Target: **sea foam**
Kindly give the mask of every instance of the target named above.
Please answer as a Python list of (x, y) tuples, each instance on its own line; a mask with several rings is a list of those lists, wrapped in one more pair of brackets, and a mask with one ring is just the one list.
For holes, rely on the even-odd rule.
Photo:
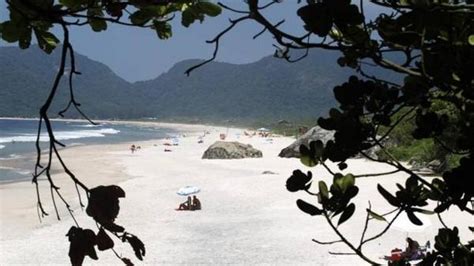
[[(66, 131), (55, 131), (54, 133), (56, 140), (61, 140), (78, 139), (92, 137), (104, 137), (111, 134), (117, 134), (121, 131), (111, 128), (102, 128), (104, 129), (92, 130), (88, 130)], [(32, 142), (36, 141), (37, 135), (35, 134), (21, 134), (23, 135), (4, 137), (0, 137), (0, 143), (23, 142)], [(40, 141), (49, 141), (47, 134), (43, 133), (40, 137)]]

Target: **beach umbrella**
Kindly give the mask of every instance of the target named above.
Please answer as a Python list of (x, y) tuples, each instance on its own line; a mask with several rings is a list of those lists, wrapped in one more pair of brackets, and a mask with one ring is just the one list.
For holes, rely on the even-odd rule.
[(188, 196), (200, 192), (200, 188), (195, 186), (186, 186), (181, 188), (177, 191), (177, 193), (178, 195), (183, 196)]
[[(391, 227), (397, 230), (404, 232), (421, 232), (432, 225), (431, 221), (428, 215), (420, 214), (422, 213), (417, 213), (416, 216), (420, 219), (423, 224), (421, 225), (416, 225), (414, 224), (410, 221), (405, 213), (401, 213), (398, 217), (393, 223)], [(395, 213), (392, 214), (387, 216), (386, 217), (387, 221), (389, 221), (394, 218)]]

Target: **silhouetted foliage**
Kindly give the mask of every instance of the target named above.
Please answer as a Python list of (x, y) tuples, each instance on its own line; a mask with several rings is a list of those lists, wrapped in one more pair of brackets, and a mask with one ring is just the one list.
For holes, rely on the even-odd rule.
[[(279, 29), (284, 21), (270, 22), (261, 11), (278, 5), (279, 1), (270, 1), (263, 4), (256, 0), (246, 0), (248, 10), (238, 10), (221, 3), (217, 6), (203, 1), (131, 1), (127, 2), (109, 1), (61, 1), (56, 5), (51, 1), (41, 2), (40, 7), (27, 0), (9, 0), (10, 20), (1, 24), (0, 31), (4, 40), (18, 43), (21, 48), (28, 48), (33, 31), (40, 47), (49, 54), (60, 41), (48, 31), (53, 24), (59, 24), (64, 32), (63, 46), (60, 69), (50, 95), (40, 113), (40, 123), (45, 122), (50, 138), (50, 147), (74, 182), (88, 193), (92, 191), (79, 181), (62, 162), (56, 148), (60, 143), (55, 139), (47, 114), (64, 70), (66, 55), (70, 51), (70, 61), (74, 61), (73, 50), (69, 43), (68, 26), (90, 25), (94, 31), (106, 30), (108, 22), (125, 25), (151, 28), (157, 32), (159, 38), (171, 37), (171, 27), (167, 21), (172, 13), (180, 11), (183, 25), (188, 26), (195, 21), (204, 19), (205, 15), (214, 16), (220, 14), (220, 6), (242, 16), (230, 21), (230, 25), (209, 42), (216, 47), (211, 58), (192, 67), (185, 72), (188, 76), (193, 70), (214, 60), (218, 52), (220, 39), (238, 24), (247, 21), (253, 21), (264, 27), (254, 38), (266, 32), (271, 34), (277, 44), (275, 56), (293, 63), (307, 57), (309, 49), (322, 49), (340, 51), (342, 56), (336, 61), (340, 66), (354, 69), (359, 74), (333, 90), (340, 107), (331, 109), (328, 117), (319, 119), (318, 124), (323, 128), (335, 131), (334, 141), (310, 143), (309, 147), (301, 147), (302, 162), (310, 167), (323, 166), (334, 179), (329, 188), (323, 181), (314, 182), (311, 172), (305, 174), (298, 170), (287, 180), (287, 188), (292, 192), (302, 190), (318, 199), (319, 207), (299, 199), (296, 206), (309, 215), (324, 217), (341, 240), (324, 244), (343, 242), (357, 255), (370, 264), (377, 263), (362, 252), (363, 245), (384, 235), (403, 211), (413, 224), (422, 224), (416, 213), (436, 213), (443, 226), (435, 237), (435, 250), (424, 259), (423, 264), (473, 265), (472, 243), (460, 243), (457, 227), (449, 228), (439, 214), (455, 206), (465, 213), (474, 214), (472, 203), (474, 192), (472, 181), (474, 150), (474, 19), (474, 2), (469, 0), (371, 0), (373, 4), (387, 9), (371, 21), (364, 14), (364, 1), (353, 3), (349, 0), (306, 0), (295, 12), (301, 19), (307, 32), (301, 36)], [(356, 207), (351, 201), (358, 193), (356, 178), (382, 175), (402, 171), (409, 175), (404, 186), (397, 184), (398, 191), (393, 194), (378, 184), (377, 189), (390, 205), (394, 205), (396, 214), (379, 234), (369, 238), (365, 236), (371, 217), (383, 221), (386, 215), (374, 212), (369, 204), (360, 242), (357, 246), (343, 235), (337, 225), (350, 222)], [(430, 182), (402, 164), (387, 150), (385, 143), (394, 129), (409, 118), (415, 119), (411, 135), (416, 139), (431, 139), (445, 149), (447, 154), (460, 155), (457, 166), (443, 173), (442, 179), (436, 178)], [(336, 173), (326, 165), (327, 160), (337, 163), (341, 170), (347, 167), (346, 160), (358, 154), (374, 161), (389, 164), (397, 169), (391, 172), (355, 175)], [(115, 195), (104, 207), (95, 203), (91, 215), (105, 228), (113, 224), (118, 206)], [(80, 253), (73, 256), (80, 263), (86, 254), (94, 258), (93, 237), (77, 228), (70, 237), (71, 244), (78, 245)], [(125, 231), (120, 237), (129, 242), (140, 260), (145, 253), (143, 242)], [(404, 76), (402, 83), (389, 80), (383, 75), (374, 76), (367, 71), (367, 66), (379, 68)], [(54, 191), (61, 197), (49, 174), (51, 155), (47, 167), (42, 170), (39, 147), (36, 176), (46, 174)], [(456, 109), (455, 119), (450, 119), (448, 114), (430, 109), (434, 103), (443, 103)], [(374, 147), (380, 148), (385, 157), (377, 159), (367, 152)], [(129, 5), (135, 8), (128, 21), (121, 20), (124, 11)], [(80, 111), (71, 86), (71, 101), (62, 114), (71, 106)], [(432, 210), (421, 209), (428, 205), (428, 201), (436, 202), (437, 207)], [(319, 193), (310, 192), (311, 185), (318, 183)], [(306, 51), (295, 59), (291, 53), (295, 50)], [(393, 61), (389, 55), (398, 54), (402, 59)], [(95, 197), (102, 198), (106, 193), (99, 189)], [(69, 77), (77, 74), (73, 62)], [(38, 208), (45, 214), (39, 199)], [(129, 259), (121, 258), (124, 263), (129, 264)], [(456, 144), (446, 146), (446, 140)], [(440, 137), (447, 133), (449, 138)]]
[[(107, 230), (121, 240), (130, 244), (138, 259), (142, 260), (145, 253), (144, 243), (136, 236), (125, 231), (125, 227), (115, 224), (115, 219), (119, 213), (119, 198), (125, 197), (125, 193), (119, 186), (99, 186), (95, 188), (89, 188), (78, 179), (68, 168), (58, 151), (58, 146), (65, 146), (55, 138), (49, 112), (52, 105), (57, 96), (58, 87), (64, 75), (68, 75), (69, 100), (66, 106), (58, 113), (61, 117), (73, 107), (83, 118), (94, 124), (92, 120), (81, 110), (81, 106), (74, 94), (73, 77), (81, 74), (76, 68), (75, 54), (69, 38), (69, 27), (89, 25), (94, 32), (106, 31), (108, 23), (118, 24), (126, 26), (154, 29), (160, 39), (166, 39), (172, 36), (170, 21), (174, 18), (176, 12), (180, 12), (183, 26), (188, 27), (197, 20), (202, 22), (206, 16), (218, 16), (222, 10), (218, 5), (205, 1), (147, 1), (133, 0), (127, 2), (104, 0), (67, 0), (53, 1), (7, 0), (9, 15), (9, 20), (0, 23), (0, 37), (7, 42), (18, 42), (20, 48), (24, 49), (29, 48), (33, 34), (39, 46), (44, 52), (49, 54), (60, 44), (60, 40), (51, 32), (54, 25), (59, 26), (63, 34), (59, 68), (52, 87), (46, 99), (39, 112), (39, 122), (36, 145), (37, 157), (33, 179), (37, 192), (37, 202), (38, 214), (42, 216), (48, 215), (42, 205), (38, 184), (38, 177), (45, 175), (49, 183), (54, 207), (58, 219), (60, 219), (55, 199), (55, 195), (61, 199), (75, 223), (67, 235), (70, 242), (69, 256), (73, 265), (81, 265), (86, 255), (93, 259), (98, 259), (95, 246), (102, 250), (111, 249), (120, 260), (127, 265), (133, 265), (130, 259), (122, 257), (113, 249), (114, 243), (104, 230)], [(97, 236), (92, 230), (81, 228), (75, 218), (70, 204), (64, 199), (59, 189), (54, 183), (54, 178), (51, 174), (52, 163), (55, 156), (64, 171), (73, 181), (77, 191), (80, 206), (84, 207), (81, 197), (80, 188), (86, 193), (88, 201), (86, 213), (94, 219), (97, 223), (99, 230)], [(49, 139), (48, 156), (45, 165), (42, 159), (42, 151), (39, 143), (43, 122), (46, 127)], [(70, 65), (66, 74), (66, 64)], [(124, 18), (124, 14), (129, 14), (128, 18)]]
[[(298, 1), (301, 5), (296, 12), (303, 22), (307, 34), (297, 35), (279, 28), (285, 20), (275, 23), (267, 19), (261, 10), (279, 3), (275, 1), (261, 5), (259, 0), (248, 0), (248, 10), (238, 10), (224, 4), (220, 6), (242, 15), (212, 41), (217, 52), (219, 48), (219, 39), (236, 24), (251, 19), (265, 28), (256, 37), (268, 31), (278, 44), (275, 56), (291, 62), (298, 61), (306, 57), (310, 49), (338, 50), (343, 54), (337, 61), (340, 66), (354, 69), (360, 75), (349, 78), (348, 82), (334, 88), (334, 95), (340, 106), (330, 110), (328, 117), (319, 118), (318, 123), (322, 128), (335, 131), (334, 139), (326, 142), (313, 142), (300, 148), (301, 162), (309, 167), (322, 166), (334, 177), (330, 188), (322, 181), (313, 180), (311, 172), (304, 174), (296, 169), (286, 183), (290, 192), (303, 191), (318, 198), (319, 207), (301, 200), (296, 201), (299, 209), (311, 215), (322, 215), (345, 244), (357, 255), (370, 264), (376, 263), (362, 252), (363, 244), (383, 236), (403, 211), (412, 223), (420, 226), (423, 222), (417, 217), (417, 213), (431, 214), (436, 213), (443, 226), (436, 238), (435, 251), (425, 258), (424, 264), (434, 263), (464, 265), (473, 265), (473, 253), (471, 244), (459, 243), (458, 230), (448, 228), (439, 214), (454, 206), (472, 215), (473, 189), (472, 180), (474, 149), (474, 101), (473, 95), (474, 61), (474, 6), (472, 1), (374, 0), (369, 2), (385, 9), (374, 19), (367, 19), (364, 13), (364, 1), (336, 0), (316, 0)], [(383, 231), (371, 238), (364, 237), (371, 218), (384, 221), (387, 214), (380, 215), (371, 210), (370, 203), (360, 242), (357, 246), (346, 238), (332, 221), (339, 214), (338, 225), (349, 220), (356, 207), (350, 200), (357, 195), (356, 178), (382, 175), (399, 171), (409, 174), (404, 186), (397, 184), (398, 191), (391, 193), (381, 186), (377, 186), (379, 192), (395, 209), (396, 214)], [(407, 132), (416, 140), (432, 140), (444, 152), (437, 152), (439, 156), (446, 156), (460, 161), (442, 174), (442, 179), (436, 178), (429, 182), (422, 176), (405, 167), (387, 150), (386, 143), (401, 124), (406, 125), (408, 120), (412, 123)], [(325, 164), (327, 160), (337, 163), (340, 170), (347, 168), (346, 160), (359, 154), (368, 159), (393, 166), (397, 170), (386, 173), (371, 173), (356, 175), (336, 173)], [(372, 75), (367, 72), (368, 67), (380, 68), (405, 76), (401, 83), (390, 80), (384, 75)], [(294, 59), (291, 53), (295, 50), (306, 50), (305, 54)], [(374, 147), (380, 148), (378, 159), (368, 152)], [(437, 206), (432, 210), (427, 210), (428, 201), (434, 201)], [(311, 193), (311, 187), (318, 182), (319, 193)], [(338, 242), (326, 242), (313, 240), (321, 244), (330, 244)], [(393, 62), (393, 55), (400, 56)], [(309, 38), (316, 35), (312, 42)], [(404, 265), (406, 260), (398, 263)]]
[(70, 245), (69, 255), (72, 265), (81, 265), (86, 255), (95, 260), (99, 259), (95, 250), (96, 240), (96, 235), (92, 230), (88, 229), (84, 229), (72, 226), (70, 229), (66, 236), (67, 236), (71, 244)]

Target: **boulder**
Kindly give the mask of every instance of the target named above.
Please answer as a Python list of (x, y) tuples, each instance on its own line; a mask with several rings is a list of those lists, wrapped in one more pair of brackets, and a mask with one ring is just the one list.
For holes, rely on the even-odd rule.
[(331, 131), (325, 130), (317, 126), (315, 126), (309, 130), (290, 145), (282, 150), (281, 151), (278, 156), (285, 158), (293, 158), (291, 157), (299, 158), (300, 156), (299, 147), (303, 144), (309, 146), (309, 142), (317, 140), (320, 140), (324, 143), (333, 138), (333, 132)]
[(254, 158), (258, 158), (262, 157), (262, 152), (254, 148), (250, 145), (237, 142), (233, 142), (217, 141), (208, 148), (203, 154), (202, 159), (231, 159)]

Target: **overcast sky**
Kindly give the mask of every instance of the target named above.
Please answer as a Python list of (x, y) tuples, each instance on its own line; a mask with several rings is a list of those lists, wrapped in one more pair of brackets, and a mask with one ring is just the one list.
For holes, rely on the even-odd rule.
[[(211, 57), (214, 46), (204, 42), (212, 38), (218, 33), (229, 25), (228, 18), (238, 18), (240, 14), (224, 11), (222, 15), (215, 18), (208, 18), (201, 24), (197, 21), (188, 28), (181, 26), (179, 17), (176, 17), (172, 23), (173, 29), (173, 37), (168, 40), (161, 40), (157, 38), (156, 33), (149, 29), (142, 29), (110, 24), (106, 32), (94, 33), (89, 26), (75, 27), (71, 30), (71, 40), (75, 51), (88, 57), (106, 64), (117, 74), (128, 81), (135, 81), (151, 79), (166, 71), (176, 63), (185, 59), (206, 58)], [(247, 63), (256, 61), (274, 52), (273, 41), (269, 34), (264, 34), (254, 41), (251, 37), (262, 29), (254, 22), (245, 22), (238, 25), (222, 39), (217, 61), (236, 63)], [(297, 0), (287, 0), (282, 3), (274, 5), (265, 11), (266, 16), (275, 23), (283, 19), (287, 20), (282, 29), (289, 29), (293, 32), (303, 32), (303, 22), (296, 16)], [(0, 22), (7, 19), (6, 5), (4, 1), (0, 1)], [(226, 0), (221, 2), (236, 8), (243, 7), (242, 0)], [(369, 13), (374, 13), (375, 9), (368, 7)], [(0, 45), (7, 45), (3, 40)]]

